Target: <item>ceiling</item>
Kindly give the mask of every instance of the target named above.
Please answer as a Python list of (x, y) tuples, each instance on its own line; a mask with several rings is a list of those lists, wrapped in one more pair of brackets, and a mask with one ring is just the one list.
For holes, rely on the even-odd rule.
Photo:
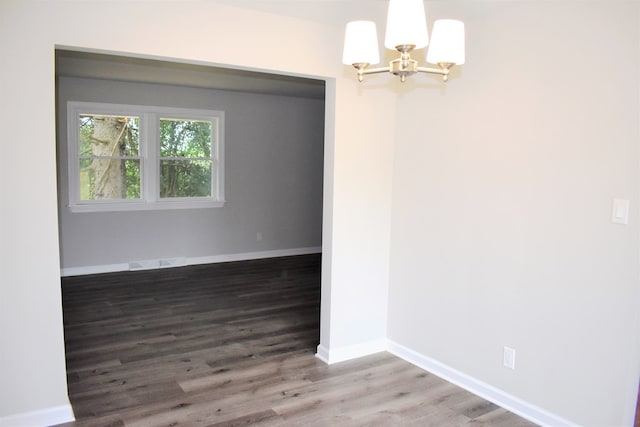
[(188, 63), (98, 53), (67, 50), (56, 50), (56, 76), (105, 79), (123, 81), (151, 83), (246, 92), (318, 99), (324, 99), (325, 81), (321, 80), (227, 68)]

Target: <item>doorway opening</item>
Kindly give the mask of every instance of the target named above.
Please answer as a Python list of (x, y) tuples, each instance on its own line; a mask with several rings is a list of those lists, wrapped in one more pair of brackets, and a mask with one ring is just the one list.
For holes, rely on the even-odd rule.
[[(319, 302), (323, 204), (325, 81), (321, 80), (229, 69), (205, 65), (61, 49), (56, 51), (56, 84), (59, 228), (60, 254), (64, 287), (88, 278), (97, 283), (96, 292), (107, 283), (126, 298), (130, 276), (140, 280), (153, 308), (154, 287), (185, 283), (195, 275), (216, 276), (220, 268), (246, 268), (253, 281), (236, 276), (234, 286), (247, 285), (246, 293), (236, 297), (240, 299), (264, 291), (265, 277), (272, 275), (274, 283), (308, 285), (313, 279), (301, 279), (297, 273), (303, 270), (317, 278), (317, 293), (304, 289), (311, 297), (309, 310), (320, 312)], [(68, 134), (79, 130), (70, 128), (67, 105), (72, 102), (220, 110), (225, 112), (225, 202), (223, 207), (202, 209), (130, 210), (98, 212), (73, 212), (69, 210), (69, 194), (83, 178), (70, 179), (70, 163), (74, 157), (69, 155)], [(135, 345), (149, 348), (175, 339), (179, 332), (168, 330), (154, 337), (135, 338)], [(90, 371), (69, 372), (69, 382), (95, 370), (113, 369), (114, 360), (98, 360), (84, 366)], [(105, 301), (102, 322), (106, 325), (118, 315), (114, 303)], [(280, 309), (273, 298), (263, 298), (267, 311)], [(137, 131), (157, 137), (163, 130), (151, 130), (141, 125)], [(124, 328), (146, 327), (143, 322), (130, 320)], [(318, 318), (312, 342), (319, 343), (320, 323)], [(98, 156), (79, 155), (86, 162), (105, 160)], [(253, 268), (264, 269), (266, 276), (252, 275)], [(143, 306), (138, 317), (143, 320), (146, 311)], [(141, 190), (149, 184), (140, 178)], [(180, 299), (180, 289), (171, 298)], [(89, 131), (88, 138), (100, 139)], [(128, 361), (138, 362), (130, 353)], [(98, 115), (86, 112), (94, 120)], [(153, 167), (141, 164), (140, 169)], [(116, 335), (127, 332), (114, 330)], [(202, 285), (202, 278), (195, 282)]]

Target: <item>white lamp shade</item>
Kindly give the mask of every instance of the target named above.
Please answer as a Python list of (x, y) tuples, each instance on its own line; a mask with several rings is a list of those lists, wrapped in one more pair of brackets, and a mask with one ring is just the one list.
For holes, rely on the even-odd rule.
[(352, 21), (347, 24), (345, 34), (345, 41), (343, 53), (343, 64), (350, 65), (360, 63), (376, 64), (380, 62), (378, 47), (378, 42), (375, 23), (371, 21)]
[(453, 63), (459, 65), (464, 64), (465, 60), (465, 34), (464, 23), (458, 20), (446, 19), (436, 20), (434, 24), (431, 42), (427, 55), (427, 62), (434, 64), (443, 63)]
[(396, 46), (405, 45), (415, 45), (416, 49), (428, 46), (429, 40), (425, 14), (423, 0), (390, 0), (388, 9), (387, 24), (385, 39), (385, 47), (395, 50)]

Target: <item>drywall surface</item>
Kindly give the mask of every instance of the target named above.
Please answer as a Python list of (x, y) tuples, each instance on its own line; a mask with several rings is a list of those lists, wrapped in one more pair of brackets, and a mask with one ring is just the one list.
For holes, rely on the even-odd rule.
[[(398, 106), (395, 142), (388, 338), (580, 426), (631, 425), (638, 382), (638, 232), (639, 192), (638, 137), (639, 47), (638, 2), (466, 2), (431, 2), (432, 19), (453, 15), (465, 21), (467, 30), (467, 62), (445, 88), (437, 90), (417, 84), (407, 85)], [(630, 199), (631, 211), (628, 226), (611, 223), (613, 198)], [(515, 371), (503, 367), (503, 346), (516, 349)]]
[[(67, 404), (60, 287), (56, 158), (54, 49), (77, 49), (240, 68), (327, 79), (328, 85), (324, 149), (323, 275), (321, 329), (321, 344), (328, 349), (381, 339), (385, 337), (391, 203), (391, 153), (396, 95), (383, 80), (373, 87), (357, 86), (352, 71), (340, 63), (344, 25), (348, 19), (339, 6), (332, 8), (335, 18), (319, 24), (310, 16), (306, 19), (278, 15), (214, 2), (131, 2), (91, 1), (6, 1), (0, 3), (0, 49), (13, 60), (2, 66), (0, 107), (6, 127), (1, 137), (0, 179), (1, 223), (0, 281), (2, 289), (0, 320), (2, 347), (0, 369), (0, 421), (14, 415), (24, 419)], [(236, 191), (228, 187), (229, 204)], [(369, 5), (378, 12), (385, 5)]]
[[(89, 266), (166, 258), (192, 258), (297, 248), (321, 247), (324, 122), (324, 104), (322, 100), (163, 85), (61, 77), (58, 81), (58, 177), (60, 197), (60, 221), (61, 263), (63, 268)], [(220, 208), (97, 213), (72, 213), (68, 207), (67, 136), (66, 101), (77, 101), (219, 110), (225, 112), (225, 206)]]
[[(467, 64), (455, 73), (446, 87), (426, 76), (415, 76), (403, 85), (390, 83), (388, 76), (373, 76), (360, 85), (340, 62), (344, 24), (352, 18), (377, 19), (381, 39), (385, 2), (363, 1), (342, 11), (339, 2), (322, 2), (323, 20), (317, 23), (300, 2), (295, 17), (269, 13), (269, 2), (243, 1), (243, 8), (212, 2), (153, 2), (127, 2), (126, 13), (110, 1), (4, 1), (0, 3), (0, 49), (10, 58), (0, 70), (0, 107), (4, 120), (0, 166), (0, 330), (3, 346), (0, 355), (0, 418), (67, 405), (60, 296), (55, 145), (54, 52), (56, 47), (86, 49), (326, 78), (321, 345), (329, 352), (381, 340), (387, 333), (392, 340), (560, 416), (583, 425), (630, 425), (638, 377), (638, 112), (638, 11), (636, 2), (580, 1), (468, 1), (426, 2), (430, 23), (437, 17), (457, 17), (467, 21)], [(629, 226), (610, 224), (612, 197), (631, 200)], [(502, 348), (505, 344), (517, 350), (515, 372), (502, 368)], [(29, 151), (22, 141), (29, 130)]]

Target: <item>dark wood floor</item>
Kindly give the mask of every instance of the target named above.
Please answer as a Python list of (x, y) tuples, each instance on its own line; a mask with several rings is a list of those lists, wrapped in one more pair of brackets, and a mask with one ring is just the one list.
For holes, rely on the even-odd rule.
[(69, 394), (77, 420), (64, 426), (236, 426), (257, 424), (261, 426), (529, 426), (533, 424), (386, 353), (328, 366), (313, 356), (319, 337), (320, 255), (303, 256), (137, 272), (128, 272), (63, 278), (63, 303)]

